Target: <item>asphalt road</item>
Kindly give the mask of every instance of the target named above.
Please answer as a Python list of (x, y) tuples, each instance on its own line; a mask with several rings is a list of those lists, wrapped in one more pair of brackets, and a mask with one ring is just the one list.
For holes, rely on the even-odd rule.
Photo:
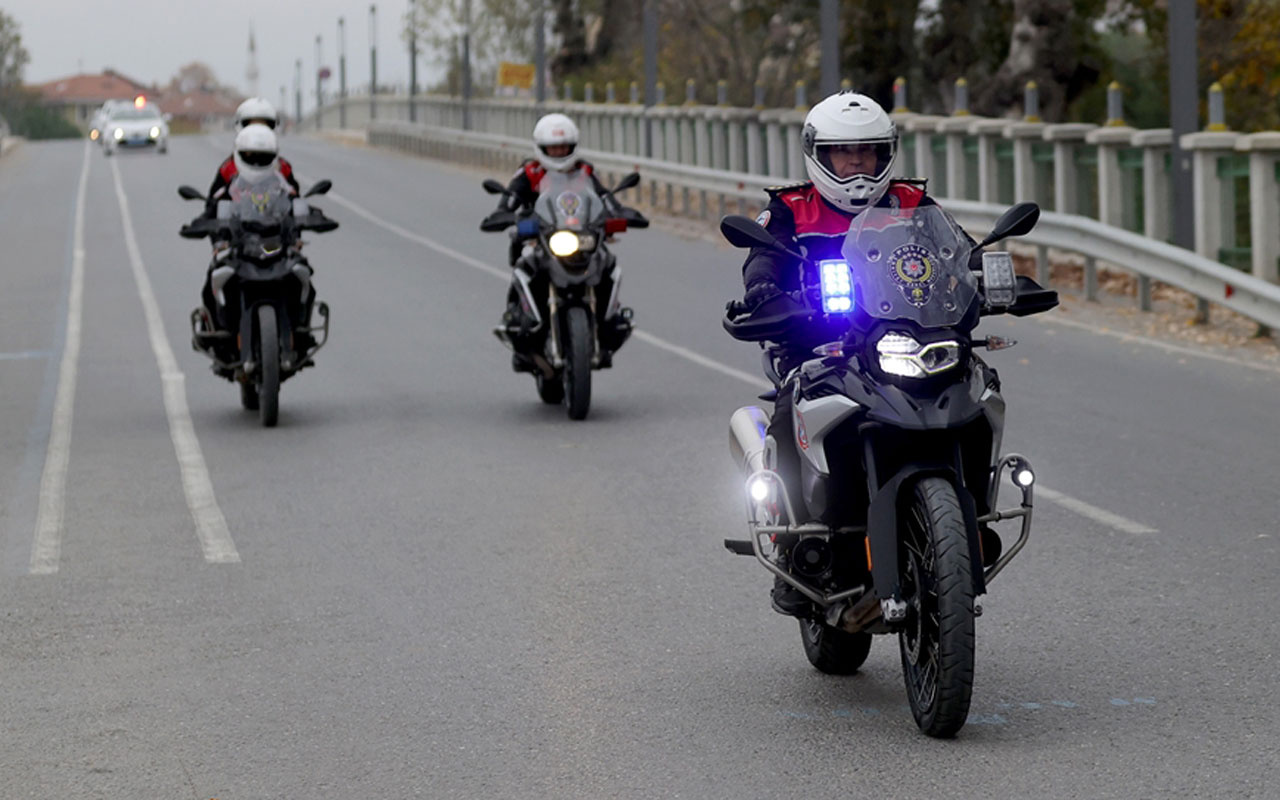
[(229, 143), (226, 137), (175, 138), (168, 156), (127, 152), (110, 159), (78, 142), (23, 145), (0, 161), (0, 711), (0, 798), (756, 798), (794, 796), (1081, 798), (1280, 797), (1275, 654), (1280, 645), (1276, 468), (1280, 371), (1089, 330), (1060, 313), (983, 325), (1021, 343), (988, 359), (1001, 371), (1009, 408), (1005, 448), (1029, 456), (1042, 484), (1032, 543), (992, 585), (979, 626), (972, 718), (954, 742), (924, 738), (907, 712), (896, 642), (880, 637), (863, 672), (847, 679), (817, 674), (803, 657), (795, 624), (768, 609), (766, 573), (720, 545), (743, 532), (740, 482), (727, 453), (727, 417), (759, 390), (758, 352), (720, 330), (722, 302), (738, 293), (738, 251), (656, 227), (622, 237), (623, 293), (642, 331), (596, 379), (590, 419), (577, 424), (541, 402), (489, 331), (504, 304), (505, 239), (476, 230), (492, 203), (472, 170), (393, 154), (287, 137), (284, 149), (306, 181), (331, 177), (335, 191), (318, 204), (343, 227), (309, 241), (319, 295), (333, 307), (332, 339), (311, 369), (283, 385), (279, 428), (264, 430), (187, 342), (208, 248), (175, 235), (198, 208), (177, 198), (178, 183), (206, 186)]

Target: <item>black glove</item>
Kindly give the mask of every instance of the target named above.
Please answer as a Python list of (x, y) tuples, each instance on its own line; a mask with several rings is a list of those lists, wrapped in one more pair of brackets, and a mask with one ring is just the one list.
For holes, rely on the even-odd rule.
[(744, 296), (744, 305), (753, 310), (766, 302), (783, 294), (777, 284), (770, 280), (760, 280), (748, 287)]

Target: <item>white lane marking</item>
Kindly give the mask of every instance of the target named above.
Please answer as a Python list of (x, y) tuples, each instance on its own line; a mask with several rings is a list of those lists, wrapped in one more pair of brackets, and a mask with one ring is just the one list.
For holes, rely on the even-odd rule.
[(16, 352), (0, 353), (0, 361), (41, 359), (47, 357), (51, 354), (46, 351), (18, 351)]
[(179, 464), (185, 496), (194, 520), (205, 560), (211, 563), (238, 563), (240, 559), (224, 517), (217, 502), (209, 474), (189, 412), (185, 390), (185, 377), (178, 366), (165, 332), (159, 308), (137, 244), (127, 198), (123, 188), (117, 160), (112, 160), (111, 164), (123, 223), (125, 242), (147, 323), (150, 341), (161, 374), (164, 401), (173, 443)]
[(1138, 535), (1157, 533), (1157, 529), (1147, 526), (1048, 488), (1036, 485), (1035, 496), (1044, 498), (1080, 515), (1122, 532)]
[(74, 213), (72, 263), (65, 337), (45, 462), (40, 484), (35, 532), (29, 567), (30, 574), (54, 574), (59, 570), (66, 489), (82, 323), (84, 264), (84, 225), (90, 155), (90, 146), (86, 139)]
[[(500, 269), (389, 222), (384, 221), (353, 202), (331, 192), (326, 195), (365, 219), (402, 237), (454, 259), (463, 264), (505, 281), (511, 281), (511, 271)], [(704, 367), (744, 382), (762, 391), (771, 387), (757, 376), (720, 363), (686, 348), (663, 339), (638, 328), (633, 334), (636, 338)]]
[(1258, 371), (1280, 374), (1280, 365), (1275, 365), (1246, 360), (1230, 356), (1169, 343), (1143, 336), (1116, 331), (1100, 329), (1094, 325), (1064, 318), (1058, 314), (1047, 318), (1036, 318), (1035, 321), (1048, 328), (1058, 324), (1117, 339), (1124, 342), (1148, 345), (1174, 354), (1198, 357), (1230, 364)]
[[(411, 231), (381, 219), (353, 202), (330, 191), (327, 196), (375, 225), (450, 257), (461, 263), (506, 281), (510, 281), (510, 274)], [(698, 365), (744, 382), (758, 389), (766, 389), (770, 386), (756, 376), (729, 366), (641, 330), (635, 330), (633, 336)], [(1153, 529), (1044, 487), (1037, 485), (1037, 493), (1081, 515), (1128, 533), (1154, 533)]]

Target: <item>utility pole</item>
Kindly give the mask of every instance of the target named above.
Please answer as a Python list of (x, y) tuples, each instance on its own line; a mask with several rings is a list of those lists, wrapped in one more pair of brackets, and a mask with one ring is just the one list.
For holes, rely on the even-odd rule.
[(544, 104), (546, 97), (546, 65), (545, 18), (545, 0), (536, 0), (534, 17), (535, 31), (535, 98), (538, 105)]
[(1196, 132), (1199, 128), (1199, 101), (1196, 6), (1195, 0), (1169, 0), (1168, 9), (1169, 86), (1170, 90), (1169, 103), (1172, 134), (1170, 179), (1173, 197), (1173, 211), (1172, 230), (1174, 243), (1187, 249), (1195, 249), (1194, 231), (1195, 225), (1192, 162), (1191, 154), (1181, 149), (1180, 139), (1183, 135)]
[(463, 130), (470, 130), (470, 103), (472, 87), (471, 82), (470, 43), (472, 18), (471, 13), (471, 0), (464, 0), (463, 7), (464, 11), (462, 49), (462, 88), (463, 110)]
[[(657, 75), (658, 25), (657, 0), (644, 0), (642, 24), (643, 34), (644, 84), (644, 105), (648, 109), (656, 104), (657, 96)], [(653, 153), (652, 119), (646, 113), (644, 152), (646, 157), (651, 157)]]
[(819, 91), (822, 99), (837, 92), (840, 86), (839, 19), (839, 0), (821, 0), (819, 15), (820, 43), (821, 50), (820, 59), (820, 80)]
[(376, 119), (377, 69), (376, 36), (376, 4), (371, 4), (369, 11), (369, 35), (371, 66), (370, 79), (370, 120)]
[(345, 129), (347, 124), (346, 117), (346, 63), (345, 40), (345, 26), (343, 17), (338, 17), (339, 74), (339, 95), (340, 99), (339, 122), (340, 128)]
[(295, 130), (301, 125), (302, 113), (302, 61), (300, 58), (295, 61), (295, 78), (294, 82), (295, 94)]
[(315, 40), (316, 48), (316, 64), (315, 68), (316, 74), (315, 80), (316, 84), (316, 129), (320, 131), (321, 125), (321, 112), (323, 104), (322, 93), (322, 80), (321, 75), (323, 59), (322, 52), (322, 37), (318, 33)]
[(411, 0), (409, 29), (409, 122), (416, 122), (416, 105), (415, 100), (417, 92), (417, 78), (416, 74), (417, 52), (416, 4)]

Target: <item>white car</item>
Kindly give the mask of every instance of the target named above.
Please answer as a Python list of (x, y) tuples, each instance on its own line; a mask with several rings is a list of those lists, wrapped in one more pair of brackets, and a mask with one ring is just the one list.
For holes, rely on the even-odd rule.
[(89, 136), (91, 140), (99, 144), (103, 143), (103, 131), (112, 111), (118, 107), (123, 107), (131, 105), (131, 101), (113, 99), (107, 101), (96, 111), (90, 121), (89, 130)]
[(167, 122), (155, 105), (147, 102), (136, 102), (131, 105), (118, 105), (108, 109), (104, 106), (107, 117), (102, 123), (101, 136), (106, 156), (113, 155), (118, 147), (155, 147), (158, 153), (167, 153), (169, 130)]

